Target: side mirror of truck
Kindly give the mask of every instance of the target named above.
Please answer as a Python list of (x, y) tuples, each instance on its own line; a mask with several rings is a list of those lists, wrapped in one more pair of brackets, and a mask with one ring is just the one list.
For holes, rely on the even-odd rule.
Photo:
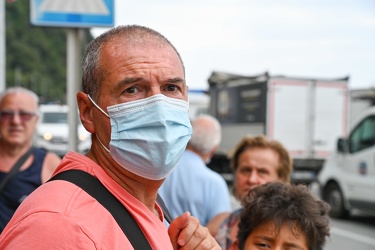
[(348, 143), (347, 139), (341, 138), (339, 138), (337, 142), (337, 151), (341, 153), (345, 153), (347, 148), (347, 141)]

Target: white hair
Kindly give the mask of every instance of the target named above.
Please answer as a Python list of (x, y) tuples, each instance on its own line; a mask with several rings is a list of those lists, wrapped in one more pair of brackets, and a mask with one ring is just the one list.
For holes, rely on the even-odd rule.
[(35, 101), (37, 107), (39, 103), (39, 97), (33, 92), (23, 87), (16, 86), (18, 87), (12, 87), (7, 89), (0, 94), (0, 103), (2, 102), (4, 97), (10, 94), (23, 93), (30, 95)]
[(221, 126), (217, 119), (209, 115), (200, 115), (191, 122), (193, 130), (191, 138), (188, 144), (193, 148), (199, 152), (206, 154), (213, 150), (217, 146), (220, 144), (222, 135), (221, 134)]

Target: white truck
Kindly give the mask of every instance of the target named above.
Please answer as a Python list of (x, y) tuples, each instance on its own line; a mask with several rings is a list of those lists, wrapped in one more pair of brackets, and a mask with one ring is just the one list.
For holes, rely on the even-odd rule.
[[(244, 135), (265, 135), (269, 138), (280, 141), (289, 151), (294, 161), (294, 170), (292, 176), (292, 181), (300, 183), (310, 183), (316, 179), (316, 175), (320, 170), (325, 159), (331, 155), (334, 151), (337, 138), (346, 135), (347, 128), (348, 92), (348, 77), (340, 79), (322, 79), (279, 76), (270, 76), (267, 72), (263, 74), (254, 76), (243, 76), (219, 72), (213, 72), (208, 81), (209, 85), (210, 104), (209, 113), (217, 118), (222, 125), (223, 138), (218, 152), (212, 160), (211, 166), (227, 164), (226, 154), (239, 142)], [(225, 166), (215, 167), (219, 172), (224, 170)]]
[(321, 197), (331, 205), (330, 216), (337, 218), (344, 218), (350, 215), (354, 209), (358, 209), (373, 215), (375, 215), (375, 117), (375, 106), (369, 108), (357, 117), (353, 123), (348, 137), (342, 137), (337, 140), (337, 152), (325, 161), (323, 167), (318, 176), (318, 181), (321, 188)]
[(202, 114), (206, 114), (209, 104), (209, 97), (204, 89), (189, 89), (188, 93), (189, 103), (189, 119), (193, 119)]

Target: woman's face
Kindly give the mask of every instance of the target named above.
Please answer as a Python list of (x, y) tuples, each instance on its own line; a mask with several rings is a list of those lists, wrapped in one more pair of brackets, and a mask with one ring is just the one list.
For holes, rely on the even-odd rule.
[(277, 173), (279, 165), (279, 156), (274, 150), (267, 148), (252, 148), (246, 150), (239, 155), (238, 164), (237, 168), (235, 172), (235, 181), (234, 185), (236, 198), (237, 197), (241, 202), (251, 189), (258, 185), (264, 184), (273, 181), (279, 180), (279, 177)]

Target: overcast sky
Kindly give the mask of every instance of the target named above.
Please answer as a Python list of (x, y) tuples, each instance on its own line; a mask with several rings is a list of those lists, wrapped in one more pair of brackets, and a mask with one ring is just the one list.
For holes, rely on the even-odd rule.
[[(136, 24), (147, 26), (160, 32), (172, 42), (180, 53), (185, 64), (187, 82), (191, 89), (208, 89), (207, 80), (213, 71), (218, 71), (249, 76), (263, 73), (267, 71), (272, 75), (282, 75), (309, 78), (338, 78), (350, 76), (350, 85), (352, 89), (375, 87), (375, 0), (212, 0), (115, 0), (115, 25)], [(101, 33), (104, 29), (92, 29), (94, 37)]]

